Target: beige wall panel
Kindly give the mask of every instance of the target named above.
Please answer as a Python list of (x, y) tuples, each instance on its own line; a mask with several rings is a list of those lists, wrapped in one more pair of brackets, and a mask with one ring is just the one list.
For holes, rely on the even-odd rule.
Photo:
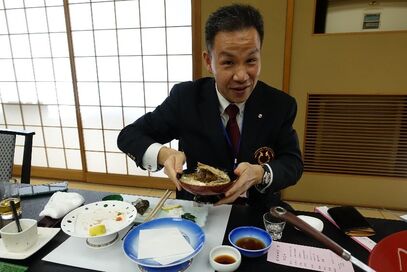
[[(407, 60), (407, 32), (387, 32), (340, 34), (312, 34), (314, 9), (314, 0), (302, 0), (295, 3), (290, 94), (295, 97), (298, 103), (298, 114), (295, 124), (302, 147), (304, 142), (307, 94), (313, 92), (321, 93), (390, 94), (407, 94), (406, 64)], [(344, 175), (305, 173), (299, 184), (285, 191), (283, 196), (287, 199), (367, 206), (407, 209), (407, 179), (398, 179)]]
[(407, 209), (406, 194), (405, 184), (405, 180), (398, 178), (387, 178), (363, 176), (335, 175), (320, 173), (304, 173), (301, 181), (296, 185), (285, 190), (283, 194), (285, 200), (291, 200), (318, 203), (324, 203), (336, 205), (348, 205), (405, 210)]
[[(263, 16), (265, 32), (262, 51), (262, 69), (260, 77), (261, 80), (277, 88), (281, 89), (282, 87), (284, 48), (285, 26), (286, 0), (275, 0), (267, 1), (263, 0), (253, 1), (255, 0), (247, 1), (215, 0), (203, 0), (201, 4), (202, 11), (201, 15), (202, 35), (202, 50), (206, 49), (205, 43), (204, 26), (209, 15), (219, 7), (235, 3), (240, 3), (249, 4), (259, 9)], [(207, 71), (203, 62), (202, 64), (202, 75), (207, 76), (211, 75)]]

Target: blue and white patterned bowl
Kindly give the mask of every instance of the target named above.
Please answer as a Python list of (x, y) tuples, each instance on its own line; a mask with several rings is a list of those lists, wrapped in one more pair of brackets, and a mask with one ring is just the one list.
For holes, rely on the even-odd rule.
[[(203, 247), (205, 240), (205, 235), (201, 227), (200, 227), (194, 222), (180, 218), (159, 218), (144, 223), (136, 227), (129, 232), (125, 238), (123, 244), (123, 249), (126, 256), (139, 265), (142, 270), (151, 272), (160, 271), (179, 271), (184, 269), (190, 265), (192, 258), (198, 254)], [(139, 234), (141, 230), (150, 229), (159, 229), (162, 228), (178, 228), (179, 230), (190, 244), (194, 250), (194, 252), (187, 256), (175, 262), (165, 265), (159, 263), (152, 259), (138, 259), (138, 248)]]
[[(270, 247), (272, 243), (272, 238), (269, 233), (262, 229), (257, 227), (251, 226), (241, 226), (243, 227), (238, 227), (234, 229), (229, 233), (228, 237), (229, 241), (233, 246), (239, 250), (242, 255), (249, 257), (258, 257), (266, 253)], [(248, 238), (248, 237), (257, 239), (264, 243), (265, 247), (261, 249), (253, 250), (248, 249), (240, 247), (236, 244), (238, 240), (244, 238)]]

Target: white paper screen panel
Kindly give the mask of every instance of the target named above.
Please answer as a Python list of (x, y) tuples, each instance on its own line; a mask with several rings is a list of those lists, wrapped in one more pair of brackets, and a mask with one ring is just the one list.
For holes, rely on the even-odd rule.
[[(143, 114), (154, 109), (167, 97), (172, 86), (181, 81), (192, 79), (192, 45), (191, 0), (129, 0), (103, 1), (71, 0), (67, 1), (70, 14), (71, 32), (66, 32), (64, 5), (63, 0), (27, 1), (2, 0), (0, 4), (0, 71), (0, 126), (8, 128), (35, 130), (32, 166), (81, 170), (91, 172), (143, 175), (151, 175), (146, 171), (135, 168), (134, 163), (117, 149), (115, 138), (123, 127), (133, 122)], [(73, 56), (69, 53), (68, 36), (72, 36)], [(84, 152), (88, 168), (83, 170), (81, 152)], [(71, 65), (75, 65), (76, 81), (73, 83)], [(79, 135), (83, 135), (84, 145), (81, 149)], [(74, 90), (78, 92), (78, 103), (75, 102)], [(78, 131), (79, 121), (84, 131)], [(177, 148), (177, 143), (172, 141), (171, 146)], [(81, 120), (76, 119), (79, 111)], [(161, 176), (161, 172), (153, 175)]]

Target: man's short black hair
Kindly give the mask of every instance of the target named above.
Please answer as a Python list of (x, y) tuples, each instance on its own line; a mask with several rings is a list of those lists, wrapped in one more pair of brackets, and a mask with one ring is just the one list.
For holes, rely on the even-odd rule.
[(249, 5), (237, 4), (233, 4), (231, 5), (222, 7), (217, 10), (211, 14), (207, 20), (205, 27), (206, 47), (209, 52), (213, 47), (215, 37), (218, 32), (231, 32), (245, 29), (253, 27), (256, 29), (260, 37), (260, 41), (262, 45), (264, 35), (264, 31), (263, 20), (262, 16), (259, 11), (255, 8)]

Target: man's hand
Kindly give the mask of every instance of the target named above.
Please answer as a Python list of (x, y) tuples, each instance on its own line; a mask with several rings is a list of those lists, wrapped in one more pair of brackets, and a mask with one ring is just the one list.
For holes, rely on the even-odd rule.
[(239, 196), (245, 192), (252, 186), (260, 183), (264, 174), (264, 170), (262, 166), (256, 164), (252, 164), (245, 162), (241, 162), (234, 171), (234, 172), (238, 177), (233, 186), (225, 193), (225, 197), (216, 203), (215, 205), (219, 205), (229, 203), (233, 203)]
[(185, 156), (184, 152), (179, 151), (166, 147), (162, 147), (159, 152), (158, 157), (158, 163), (164, 166), (164, 172), (169, 178), (176, 186), (177, 190), (181, 190), (181, 187), (178, 180), (177, 175), (177, 174), (181, 174), (183, 171), (183, 166), (186, 160), (186, 156)]

